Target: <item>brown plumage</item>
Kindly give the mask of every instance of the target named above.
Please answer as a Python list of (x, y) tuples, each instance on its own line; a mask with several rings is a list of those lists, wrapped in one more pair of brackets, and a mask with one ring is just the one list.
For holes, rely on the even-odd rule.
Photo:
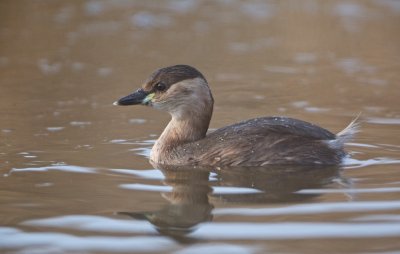
[(185, 65), (177, 65), (156, 70), (148, 79), (140, 89), (114, 103), (116, 105), (133, 105), (140, 104), (150, 106), (170, 113), (173, 117), (153, 147), (150, 158), (155, 164), (180, 165), (233, 166), (261, 166), (269, 164), (317, 164), (338, 165), (346, 155), (343, 146), (357, 131), (358, 126), (354, 120), (349, 126), (336, 135), (316, 125), (299, 120), (283, 117), (267, 117), (252, 119), (224, 127), (206, 135), (213, 111), (213, 98), (207, 82), (203, 75), (193, 67)]

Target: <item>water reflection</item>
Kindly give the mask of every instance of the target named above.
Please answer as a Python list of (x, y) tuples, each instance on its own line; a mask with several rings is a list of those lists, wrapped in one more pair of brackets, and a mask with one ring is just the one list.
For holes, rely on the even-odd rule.
[(300, 190), (305, 189), (322, 188), (340, 176), (340, 167), (294, 166), (274, 166), (254, 168), (239, 167), (231, 168), (217, 168), (179, 167), (160, 165), (152, 165), (161, 170), (165, 177), (164, 184), (170, 186), (160, 195), (169, 202), (161, 208), (153, 211), (142, 211), (138, 212), (120, 211), (119, 215), (127, 215), (137, 220), (148, 220), (163, 235), (167, 235), (180, 240), (189, 240), (181, 237), (193, 232), (198, 224), (213, 220), (214, 202), (235, 203), (257, 203), (261, 204), (276, 203), (301, 202), (317, 197), (320, 193), (299, 193)]
[(153, 211), (129, 212), (119, 212), (119, 214), (128, 215), (135, 219), (142, 220), (146, 220), (153, 224), (158, 231), (162, 234), (177, 237), (185, 235), (193, 231), (198, 223), (212, 220), (212, 213), (213, 206), (209, 201), (209, 195), (213, 191), (208, 181), (210, 173), (209, 169), (204, 169), (181, 167), (167, 167), (158, 165), (158, 167), (162, 172), (165, 177), (164, 183), (172, 188), (170, 192), (165, 192), (161, 194), (169, 203), (160, 209)]
[(241, 193), (237, 194), (233, 193), (225, 195), (217, 194), (212, 196), (227, 202), (264, 203), (276, 203), (299, 202), (311, 199), (318, 195), (305, 195), (296, 193), (302, 189), (308, 189), (321, 188), (327, 184), (331, 183), (333, 179), (339, 178), (340, 168), (335, 166), (307, 166), (295, 165), (285, 166), (273, 165), (268, 167), (250, 168), (243, 168), (223, 169), (216, 172), (217, 183), (222, 186), (236, 186), (252, 188), (262, 191), (258, 193)]

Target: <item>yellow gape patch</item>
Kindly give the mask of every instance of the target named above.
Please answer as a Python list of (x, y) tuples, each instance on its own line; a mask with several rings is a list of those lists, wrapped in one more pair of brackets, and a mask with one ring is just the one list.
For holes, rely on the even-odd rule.
[(144, 104), (152, 100), (155, 95), (155, 93), (151, 93), (149, 94), (143, 99), (142, 103)]

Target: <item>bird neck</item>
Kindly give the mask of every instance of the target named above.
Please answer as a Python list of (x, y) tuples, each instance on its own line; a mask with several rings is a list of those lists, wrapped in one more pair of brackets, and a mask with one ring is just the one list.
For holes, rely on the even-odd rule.
[(212, 108), (208, 111), (204, 112), (201, 114), (196, 114), (195, 112), (191, 112), (184, 116), (180, 115), (179, 117), (172, 115), (172, 118), (156, 142), (152, 149), (150, 159), (157, 163), (166, 164), (170, 164), (170, 163), (177, 151), (176, 149), (180, 146), (184, 144), (190, 143), (204, 138), (208, 129), (212, 114)]

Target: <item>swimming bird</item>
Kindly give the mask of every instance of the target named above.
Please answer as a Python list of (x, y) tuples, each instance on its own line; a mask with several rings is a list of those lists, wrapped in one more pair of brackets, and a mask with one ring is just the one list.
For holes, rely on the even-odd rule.
[(344, 143), (351, 139), (358, 129), (358, 125), (354, 119), (344, 130), (336, 134), (318, 126), (304, 121), (286, 117), (262, 117), (244, 121), (218, 129), (208, 134), (207, 133), (213, 111), (214, 100), (206, 78), (195, 68), (187, 65), (175, 65), (155, 70), (140, 88), (131, 94), (116, 101), (113, 105), (144, 105), (167, 112), (172, 116), (170, 121), (152, 148), (149, 161), (156, 164), (169, 165), (233, 166), (263, 166), (271, 164), (328, 165), (339, 165), (348, 154), (344, 151)]

